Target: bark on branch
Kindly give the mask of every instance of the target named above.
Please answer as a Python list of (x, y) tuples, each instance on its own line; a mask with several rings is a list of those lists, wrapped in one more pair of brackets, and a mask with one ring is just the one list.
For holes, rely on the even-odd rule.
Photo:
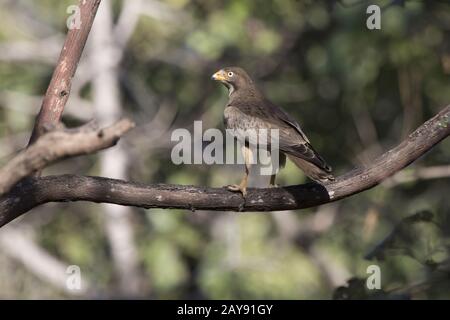
[(417, 159), (450, 134), (450, 104), (431, 119), (423, 124), (404, 141), (375, 160), (371, 166), (354, 169), (338, 178), (334, 182), (324, 186), (314, 183), (278, 188), (260, 189), (249, 189), (247, 197), (245, 201), (240, 194), (230, 192), (224, 188), (212, 188), (189, 186), (157, 184), (153, 185), (146, 185), (119, 180), (97, 177), (88, 177), (73, 175), (50, 176), (41, 178), (31, 178), (15, 186), (10, 193), (0, 198), (0, 227), (17, 217), (35, 207), (48, 202), (77, 201), (103, 202), (147, 208), (177, 208), (193, 210), (246, 211), (271, 211), (300, 209), (311, 207), (338, 200), (363, 191), (373, 187)]
[(35, 124), (30, 140), (29, 145), (35, 142), (39, 136), (45, 132), (45, 128), (49, 126), (56, 126), (60, 121), (70, 93), (72, 79), (75, 73), (95, 17), (99, 5), (102, 0), (81, 0), (78, 5), (80, 12), (79, 20), (81, 25), (73, 28), (68, 31), (64, 44), (47, 90), (39, 113), (36, 119)]
[(20, 180), (58, 160), (69, 157), (93, 153), (100, 150), (113, 146), (124, 133), (131, 129), (134, 125), (129, 119), (124, 119), (104, 129), (97, 129), (93, 122), (76, 129), (65, 129), (61, 124), (58, 128), (43, 135), (33, 144), (19, 153), (3, 167), (0, 170), (0, 195), (8, 191)]

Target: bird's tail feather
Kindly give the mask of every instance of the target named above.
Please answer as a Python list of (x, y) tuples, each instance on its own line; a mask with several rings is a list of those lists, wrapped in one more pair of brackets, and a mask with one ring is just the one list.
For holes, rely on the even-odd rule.
[(298, 167), (310, 178), (315, 181), (320, 182), (324, 182), (331, 181), (335, 180), (334, 176), (330, 173), (331, 169), (328, 166), (327, 170), (320, 168), (317, 166), (303, 159), (288, 155), (288, 158)]

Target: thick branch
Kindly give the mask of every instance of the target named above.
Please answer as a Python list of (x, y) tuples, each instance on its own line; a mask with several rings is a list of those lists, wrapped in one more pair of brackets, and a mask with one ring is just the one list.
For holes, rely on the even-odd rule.
[(110, 147), (115, 144), (122, 135), (134, 126), (132, 122), (126, 119), (124, 119), (104, 129), (98, 129), (89, 124), (77, 129), (60, 129), (49, 132), (42, 136), (32, 145), (18, 154), (3, 167), (0, 170), (0, 195), (10, 190), (12, 186), (35, 171), (42, 169), (51, 163), (61, 159), (91, 153)]
[(71, 175), (53, 176), (29, 179), (14, 187), (10, 193), (0, 198), (0, 227), (15, 218), (37, 206), (47, 202), (80, 201), (102, 202), (148, 208), (177, 208), (194, 210), (261, 211), (289, 210), (307, 208), (338, 200), (363, 191), (375, 186), (388, 177), (394, 174), (418, 158), (450, 134), (450, 106), (446, 106), (441, 112), (421, 126), (404, 141), (375, 160), (372, 165), (364, 168), (357, 168), (337, 178), (335, 182), (323, 186), (315, 183), (278, 188), (262, 189), (250, 189), (245, 202), (240, 194), (230, 192), (223, 188), (208, 188), (202, 187), (158, 184), (154, 185), (145, 185), (119, 180), (96, 177), (87, 177)]
[(74, 75), (88, 36), (101, 0), (80, 0), (78, 6), (80, 9), (80, 18), (81, 24), (79, 29), (73, 28), (68, 31), (64, 44), (47, 90), (39, 113), (36, 119), (32, 135), (30, 139), (30, 144), (34, 143), (38, 137), (44, 133), (46, 127), (55, 126), (59, 123), (66, 103), (68, 99), (71, 87), (72, 79)]

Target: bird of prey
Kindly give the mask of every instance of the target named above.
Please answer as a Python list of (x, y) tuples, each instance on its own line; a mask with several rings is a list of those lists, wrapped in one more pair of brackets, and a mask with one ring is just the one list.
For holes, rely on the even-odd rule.
[[(224, 124), (227, 129), (242, 130), (278, 129), (279, 141), (278, 146), (280, 167), (284, 166), (287, 157), (309, 177), (313, 180), (321, 183), (334, 180), (330, 167), (319, 154), (315, 151), (310, 142), (298, 123), (282, 109), (268, 100), (258, 89), (248, 74), (241, 67), (226, 67), (213, 74), (212, 79), (220, 82), (228, 88), (229, 98), (224, 110)], [(227, 186), (230, 191), (240, 191), (244, 197), (246, 196), (248, 177), (251, 165), (250, 160), (253, 156), (251, 146), (248, 141), (240, 141), (245, 165), (245, 173), (240, 184)], [(270, 185), (275, 186), (275, 174), (271, 174)]]

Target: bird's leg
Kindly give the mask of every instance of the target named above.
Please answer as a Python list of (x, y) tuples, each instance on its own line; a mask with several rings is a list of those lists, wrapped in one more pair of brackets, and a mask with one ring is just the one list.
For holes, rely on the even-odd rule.
[(270, 178), (269, 188), (270, 187), (278, 187), (278, 186), (275, 182), (276, 177), (276, 173), (274, 174), (272, 174)]
[(247, 165), (245, 167), (245, 173), (239, 185), (235, 185), (237, 184), (227, 186), (228, 190), (236, 192), (241, 192), (244, 198), (245, 196), (246, 198), (247, 190), (246, 191), (248, 182), (249, 169)]
[(251, 166), (251, 163), (253, 155), (251, 149), (245, 146), (242, 146), (242, 152), (244, 160), (245, 166), (245, 172), (243, 177), (239, 185), (231, 185), (227, 186), (228, 190), (237, 192), (241, 192), (244, 198), (245, 198), (247, 194), (247, 190), (248, 178)]
[[(272, 168), (275, 170), (273, 174), (272, 174), (270, 178), (269, 187), (278, 187), (278, 186), (275, 182), (276, 177), (278, 169), (282, 168), (285, 166), (286, 162), (286, 156), (282, 153), (280, 151), (278, 159), (278, 168)], [(272, 163), (273, 165), (273, 162)]]

